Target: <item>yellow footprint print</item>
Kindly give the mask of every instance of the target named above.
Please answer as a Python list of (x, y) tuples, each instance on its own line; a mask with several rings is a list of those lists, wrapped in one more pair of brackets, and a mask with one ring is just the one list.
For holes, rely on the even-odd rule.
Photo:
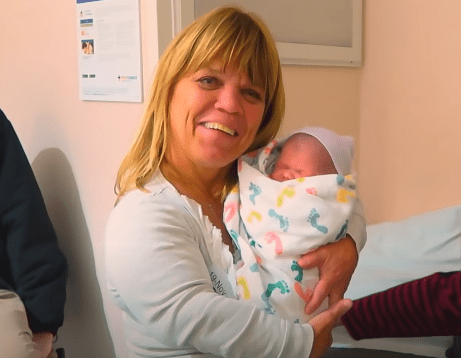
[(262, 218), (261, 214), (255, 211), (252, 211), (249, 216), (247, 220), (250, 223), (252, 223), (254, 217), (255, 218), (259, 221), (263, 220), (262, 219)]
[(349, 201), (348, 197), (354, 197), (356, 196), (354, 192), (349, 191), (343, 188), (342, 188), (338, 190), (337, 195), (337, 201), (342, 203), (346, 203)]
[(295, 195), (295, 191), (294, 188), (290, 187), (286, 187), (282, 192), (277, 199), (277, 207), (281, 207), (283, 205), (284, 197), (286, 196), (291, 198), (292, 197)]
[(237, 278), (237, 282), (241, 287), (242, 285), (243, 291), (243, 298), (247, 300), (249, 299), (251, 295), (249, 290), (248, 288), (248, 284), (246, 280), (243, 276), (241, 276)]

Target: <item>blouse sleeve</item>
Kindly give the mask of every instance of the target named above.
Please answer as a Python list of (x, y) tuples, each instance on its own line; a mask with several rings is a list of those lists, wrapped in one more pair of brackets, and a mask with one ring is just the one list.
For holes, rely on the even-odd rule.
[(123, 302), (123, 308), (134, 322), (142, 328), (155, 344), (174, 349), (192, 349), (224, 357), (308, 357), (313, 343), (313, 331), (311, 326), (292, 323), (259, 310), (248, 303), (223, 296), (214, 292), (207, 268), (200, 250), (196, 224), (192, 216), (183, 208), (161, 194), (147, 196), (141, 201), (132, 206), (129, 197), (124, 198), (114, 210), (108, 224), (106, 243), (106, 265), (109, 283), (117, 292), (119, 302)]
[(352, 237), (356, 244), (357, 250), (359, 253), (363, 248), (367, 239), (366, 227), (366, 223), (363, 210), (363, 205), (360, 198), (356, 197), (355, 203), (349, 224), (348, 226), (347, 233)]

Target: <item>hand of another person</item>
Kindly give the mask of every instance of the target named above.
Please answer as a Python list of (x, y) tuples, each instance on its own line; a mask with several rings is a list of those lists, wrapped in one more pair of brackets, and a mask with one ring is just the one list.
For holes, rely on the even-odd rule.
[(313, 313), (327, 296), (329, 297), (329, 306), (333, 306), (337, 302), (342, 299), (347, 288), (358, 261), (358, 252), (354, 240), (348, 235), (336, 242), (322, 246), (313, 251), (302, 256), (298, 263), (303, 269), (309, 269), (317, 266), (319, 270), (319, 281), (315, 287), (311, 298), (306, 306), (306, 313), (309, 314)]
[(51, 351), (52, 351), (53, 335), (51, 332), (41, 332), (39, 333), (34, 333), (32, 339), (32, 340), (36, 345), (36, 349), (38, 353), (38, 358), (47, 358)]
[(337, 324), (341, 316), (347, 312), (352, 306), (352, 301), (347, 299), (342, 299), (335, 303), (327, 310), (317, 315), (308, 322), (312, 327), (314, 331), (314, 341), (309, 358), (317, 358), (323, 356), (332, 343), (332, 330)]

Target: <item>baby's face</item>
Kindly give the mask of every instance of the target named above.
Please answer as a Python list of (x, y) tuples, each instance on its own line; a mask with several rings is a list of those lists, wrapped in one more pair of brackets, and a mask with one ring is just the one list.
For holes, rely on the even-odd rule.
[(319, 175), (333, 174), (337, 173), (332, 160), (328, 152), (322, 144), (315, 138), (311, 136), (304, 136), (294, 140), (287, 140), (277, 161), (272, 172), (269, 176), (272, 179), (278, 181), (284, 181), (304, 177)]

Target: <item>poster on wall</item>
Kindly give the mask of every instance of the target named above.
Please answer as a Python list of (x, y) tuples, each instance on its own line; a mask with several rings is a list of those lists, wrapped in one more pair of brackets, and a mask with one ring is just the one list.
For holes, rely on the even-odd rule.
[(142, 84), (140, 32), (139, 0), (77, 0), (78, 43), (80, 100), (101, 101), (132, 102), (142, 102)]

